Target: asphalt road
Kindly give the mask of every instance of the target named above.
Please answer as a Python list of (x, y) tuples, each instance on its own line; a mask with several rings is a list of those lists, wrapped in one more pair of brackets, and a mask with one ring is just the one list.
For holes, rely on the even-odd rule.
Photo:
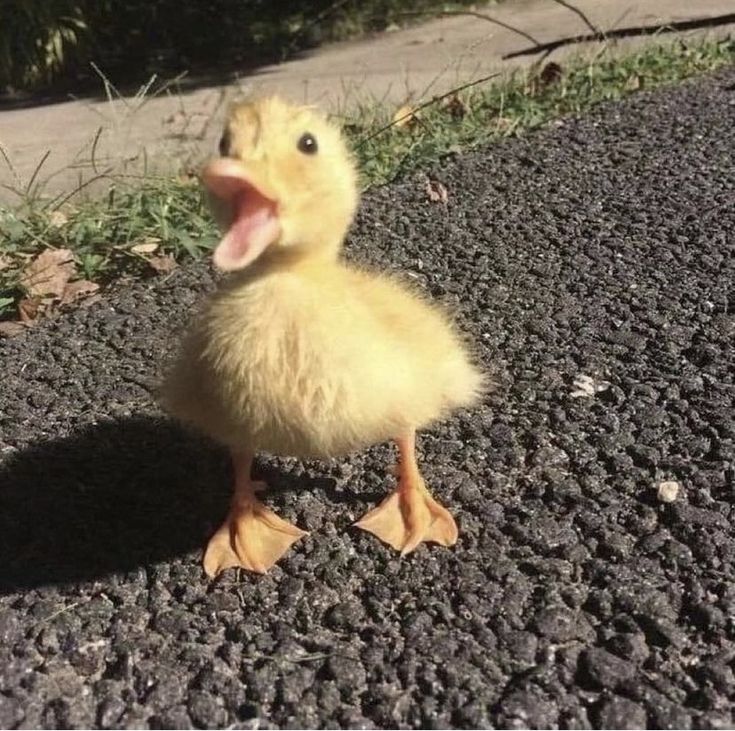
[[(432, 172), (450, 193), (447, 206), (427, 200), (423, 174), (368, 195), (349, 244), (350, 256), (406, 272), (455, 307), (498, 386), (483, 407), (439, 425), (420, 439), (427, 483), (458, 518), (462, 535), (455, 550), (423, 547), (405, 560), (349, 524), (385, 494), (388, 446), (327, 464), (261, 458), (259, 469), (274, 487), (269, 499), (281, 515), (313, 531), (265, 578), (231, 572), (210, 583), (200, 570), (200, 547), (226, 510), (230, 476), (224, 453), (162, 419), (148, 394), (175, 333), (213, 281), (205, 265), (183, 268), (167, 279), (126, 285), (109, 298), (0, 344), (0, 446), (0, 727), (205, 727), (609, 727), (720, 728), (732, 726), (735, 647), (735, 384), (735, 69), (716, 76), (601, 107), (594, 115), (458, 158)], [(657, 484), (677, 480), (681, 491), (672, 504), (657, 500)], [(582, 375), (593, 380), (586, 392), (573, 384)]]

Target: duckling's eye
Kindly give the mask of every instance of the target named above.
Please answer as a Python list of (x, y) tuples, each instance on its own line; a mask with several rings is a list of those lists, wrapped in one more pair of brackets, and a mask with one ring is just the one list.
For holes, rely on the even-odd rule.
[(307, 132), (302, 135), (299, 140), (297, 146), (300, 152), (307, 154), (315, 154), (318, 149), (317, 140), (312, 134)]
[(223, 134), (219, 142), (219, 152), (221, 156), (226, 157), (230, 155), (231, 137), (229, 130), (226, 130)]

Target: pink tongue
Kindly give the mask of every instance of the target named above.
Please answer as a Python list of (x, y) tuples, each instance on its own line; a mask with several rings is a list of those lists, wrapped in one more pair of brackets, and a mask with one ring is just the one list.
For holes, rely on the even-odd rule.
[(272, 203), (251, 188), (238, 194), (233, 202), (234, 216), (231, 226), (214, 251), (213, 262), (220, 270), (229, 271), (243, 268), (256, 259), (268, 245), (277, 239), (280, 229)]

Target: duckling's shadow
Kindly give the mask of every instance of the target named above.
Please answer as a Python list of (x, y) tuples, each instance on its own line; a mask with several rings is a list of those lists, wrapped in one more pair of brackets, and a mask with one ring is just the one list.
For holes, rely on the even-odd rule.
[[(44, 584), (93, 579), (113, 573), (124, 573), (147, 563), (169, 559), (201, 547), (226, 512), (231, 486), (231, 472), (227, 454), (163, 420), (144, 416), (109, 421), (85, 428), (68, 437), (48, 441), (26, 448), (6, 459), (0, 469), (0, 594)], [(268, 466), (268, 476), (278, 490), (303, 489), (303, 478), (299, 481)]]

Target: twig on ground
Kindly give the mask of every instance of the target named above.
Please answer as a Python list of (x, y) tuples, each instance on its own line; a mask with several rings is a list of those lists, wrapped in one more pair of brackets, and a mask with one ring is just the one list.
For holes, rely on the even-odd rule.
[(361, 148), (364, 144), (378, 136), (384, 132), (419, 112), (424, 109), (466, 89), (488, 81), (500, 75), (500, 71), (494, 73), (452, 89), (441, 95), (435, 96), (430, 100), (413, 108), (404, 115), (394, 119), (390, 122), (364, 138), (356, 145), (357, 149)]
[(597, 35), (604, 35), (603, 31), (602, 31), (590, 21), (584, 12), (566, 0), (553, 0), (558, 4), (564, 7), (578, 15), (592, 32)]
[(543, 52), (548, 54), (557, 49), (565, 46), (590, 42), (602, 42), (611, 40), (663, 33), (687, 31), (715, 27), (735, 23), (735, 12), (718, 16), (677, 21), (672, 21), (666, 24), (653, 26), (639, 26), (619, 28), (605, 32), (582, 34), (532, 46), (505, 54), (501, 60), (507, 60), (519, 57)]
[(297, 664), (316, 661), (322, 661), (334, 657), (339, 657), (358, 662), (360, 658), (350, 654), (337, 652), (320, 652), (291, 657), (263, 653), (253, 657), (243, 658), (242, 662), (248, 664), (254, 664), (263, 660), (280, 661), (292, 664)]
[(79, 606), (84, 602), (80, 601), (76, 601), (62, 607), (36, 622), (33, 628), (34, 630), (38, 629), (52, 621), (57, 617)]
[(447, 10), (431, 11), (427, 10), (425, 11), (403, 11), (397, 14), (405, 17), (416, 16), (424, 16), (429, 15), (434, 16), (449, 16), (462, 15), (475, 17), (489, 22), (504, 28), (524, 37), (540, 47), (540, 42), (528, 33), (518, 28), (496, 18), (480, 12), (469, 10)]

